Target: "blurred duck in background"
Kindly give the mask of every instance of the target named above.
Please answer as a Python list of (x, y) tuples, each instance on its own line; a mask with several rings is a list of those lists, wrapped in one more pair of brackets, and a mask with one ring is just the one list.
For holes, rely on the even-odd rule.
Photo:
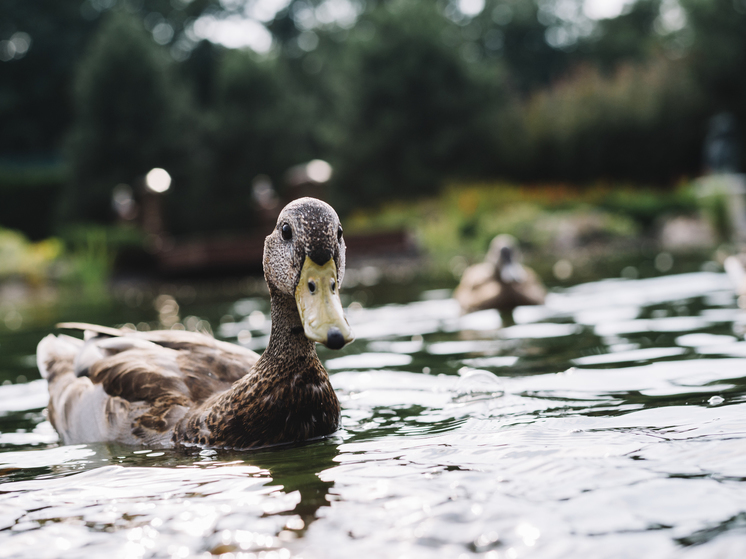
[(532, 269), (520, 265), (520, 254), (517, 241), (513, 236), (505, 234), (496, 237), (492, 240), (484, 262), (471, 266), (466, 269), (454, 294), (464, 313), (468, 313), (488, 309), (496, 309), (503, 315), (512, 318), (512, 312), (516, 307), (524, 305), (539, 305), (544, 303), (546, 290), (541, 281)]
[(737, 255), (733, 255), (729, 256), (724, 260), (723, 264), (725, 271), (733, 286), (737, 296), (739, 297), (739, 306), (744, 306), (746, 293), (746, 254), (742, 252)]

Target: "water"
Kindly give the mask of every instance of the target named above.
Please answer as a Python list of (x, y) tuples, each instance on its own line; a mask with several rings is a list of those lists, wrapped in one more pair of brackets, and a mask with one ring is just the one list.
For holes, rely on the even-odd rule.
[[(502, 327), (498, 314), (488, 311), (462, 317), (446, 291), (412, 292), (388, 285), (348, 290), (345, 303), (358, 340), (340, 353), (319, 349), (343, 404), (343, 429), (327, 440), (251, 452), (169, 451), (102, 444), (61, 446), (43, 415), (47, 389), (33, 369), (33, 346), (59, 314), (90, 319), (97, 313), (72, 307), (47, 313), (24, 329), (0, 334), (0, 374), (14, 383), (0, 387), (0, 525), (0, 557), (109, 557), (338, 558), (361, 557), (453, 558), (563, 558), (568, 557), (743, 558), (746, 554), (746, 314), (739, 309), (724, 274), (696, 273), (641, 280), (607, 280), (552, 293), (544, 307), (518, 309), (514, 326)], [(196, 328), (209, 323), (217, 335), (261, 350), (268, 336), (267, 299), (254, 297), (227, 303), (181, 304), (180, 320)], [(108, 324), (157, 320), (153, 307), (112, 306), (97, 311)]]

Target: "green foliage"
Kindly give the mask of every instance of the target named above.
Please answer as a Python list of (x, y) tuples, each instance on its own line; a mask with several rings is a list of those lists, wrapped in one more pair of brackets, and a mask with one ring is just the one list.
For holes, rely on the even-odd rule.
[(61, 260), (62, 266), (59, 280), (68, 285), (83, 287), (89, 294), (101, 292), (105, 288), (112, 273), (117, 255), (121, 251), (133, 248), (142, 249), (144, 242), (144, 235), (136, 229), (124, 227), (106, 227), (94, 224), (87, 224), (67, 227), (62, 230), (61, 238), (66, 248)]
[(643, 65), (649, 60), (658, 55), (661, 48), (661, 36), (655, 26), (660, 17), (662, 0), (638, 0), (629, 5), (627, 9), (617, 17), (599, 20), (594, 33), (580, 42), (577, 48), (577, 57), (585, 63), (592, 63), (604, 72), (613, 73), (620, 65), (639, 64)]
[(80, 0), (0, 0), (0, 40), (9, 39), (14, 32), (27, 33), (31, 40), (28, 50), (23, 57), (1, 62), (0, 81), (0, 120), (2, 127), (0, 138), (0, 153), (6, 158), (31, 154), (49, 157), (58, 150), (62, 139), (72, 122), (70, 107), (70, 90), (75, 64), (94, 25), (80, 16)]
[(84, 288), (89, 295), (102, 292), (111, 276), (116, 257), (120, 252), (130, 249), (142, 250), (144, 243), (144, 235), (134, 228), (120, 227), (104, 227), (93, 224), (65, 227), (60, 237), (52, 237), (36, 242), (30, 242), (22, 232), (0, 228), (0, 282), (11, 279), (20, 280), (31, 286), (38, 286), (57, 283), (68, 286)]
[(57, 208), (61, 194), (68, 177), (67, 169), (59, 163), (31, 163), (26, 165), (0, 165), (0, 226), (21, 231), (33, 240), (39, 240), (50, 236), (53, 232)]
[(594, 68), (585, 68), (571, 78), (549, 90), (536, 93), (528, 102), (517, 105), (501, 134), (501, 150), (512, 163), (512, 174), (534, 180), (565, 180), (581, 182), (603, 179), (671, 184), (681, 176), (697, 174), (701, 163), (701, 146), (704, 118), (700, 92), (683, 65), (658, 58), (647, 66), (623, 66), (612, 77), (606, 77)]
[[(681, 4), (686, 10), (689, 24), (686, 37), (692, 44), (689, 60), (693, 71), (708, 97), (708, 107), (711, 115), (726, 110), (736, 115), (743, 136), (746, 129), (746, 42), (746, 2), (742, 0), (681, 0)], [(742, 142), (742, 161), (746, 161), (746, 142)]]
[[(471, 65), (440, 39), (448, 25), (432, 3), (398, 2), (390, 8), (379, 8), (366, 15), (357, 34), (353, 33), (348, 45), (349, 67), (349, 91), (354, 107), (342, 142), (338, 147), (335, 160), (338, 164), (337, 193), (341, 205), (365, 204), (391, 197), (409, 197), (433, 192), (446, 176), (477, 176), (490, 166), (490, 127), (494, 117), (494, 111), (501, 98), (494, 71)], [(369, 38), (372, 29), (376, 40)]]
[[(508, 183), (451, 185), (436, 197), (408, 203), (390, 203), (369, 211), (357, 210), (345, 222), (346, 230), (353, 233), (384, 229), (404, 229), (413, 232), (437, 268), (448, 269), (455, 257), (472, 261), (480, 261), (494, 236), (504, 233), (512, 234), (534, 253), (557, 259), (555, 252), (568, 243), (581, 246), (599, 241), (629, 240), (645, 231), (647, 215), (632, 201), (639, 190), (620, 185), (601, 185), (582, 190), (561, 185), (522, 187)], [(687, 190), (676, 195), (652, 192), (644, 207), (656, 204), (657, 210), (667, 213), (691, 213), (695, 208), (682, 202), (692, 197)]]
[(307, 102), (289, 74), (285, 61), (277, 58), (261, 58), (244, 51), (228, 51), (223, 54), (217, 70), (214, 108), (211, 114), (210, 147), (213, 154), (212, 179), (208, 189), (202, 188), (199, 194), (203, 203), (211, 204), (208, 229), (250, 229), (253, 206), (251, 195), (251, 182), (259, 174), (268, 175), (280, 190), (284, 184), (284, 175), (289, 167), (311, 159), (314, 153), (310, 146), (310, 129)]
[(171, 62), (146, 33), (138, 21), (123, 12), (111, 12), (94, 37), (81, 64), (76, 82), (75, 99), (77, 118), (70, 137), (69, 148), (73, 177), (65, 197), (64, 215), (69, 218), (108, 222), (111, 215), (111, 190), (119, 183), (136, 184), (151, 168), (162, 167), (173, 170), (187, 159), (180, 151), (188, 138), (187, 101), (173, 80)]
[(49, 239), (32, 244), (24, 235), (16, 231), (5, 229), (0, 229), (0, 280), (5, 280), (11, 278), (19, 278), (34, 284), (39, 284), (46, 280), (50, 274), (53, 265), (61, 255), (63, 247), (61, 242), (56, 239)]
[[(183, 38), (184, 26), (206, 10), (215, 9), (219, 4), (218, 0), (121, 0), (117, 2), (99, 2), (88, 0), (0, 0), (0, 41), (7, 39), (15, 32), (26, 33), (30, 38), (30, 47), (25, 55), (6, 62), (1, 62), (0, 83), (0, 120), (3, 132), (0, 136), (0, 153), (4, 158), (31, 155), (49, 157), (58, 154), (74, 120), (73, 86), (75, 70), (91, 39), (111, 9), (124, 9), (143, 23), (149, 31), (160, 23), (167, 23), (173, 33), (169, 43), (174, 44)], [(176, 55), (183, 52), (175, 48)]]
[(691, 61), (694, 68), (707, 89), (721, 109), (736, 110), (742, 117), (746, 115), (746, 74), (743, 70), (746, 66), (746, 3), (742, 0), (680, 0), (681, 4), (686, 10), (689, 21), (693, 55)]
[[(269, 175), (282, 194), (288, 167), (317, 157), (330, 161), (334, 168), (332, 200), (342, 212), (383, 202), (434, 195), (448, 181), (481, 179), (591, 183), (624, 181), (668, 187), (699, 172), (707, 117), (720, 110), (731, 110), (746, 127), (746, 0), (681, 0), (687, 23), (680, 31), (665, 31), (660, 15), (673, 5), (662, 0), (636, 0), (618, 17), (591, 23), (583, 14), (583, 0), (486, 0), (483, 12), (471, 18), (459, 12), (456, 1), (370, 0), (355, 3), (361, 14), (353, 23), (324, 23), (324, 0), (293, 0), (268, 23), (277, 45), (267, 56), (228, 50), (204, 41), (195, 46), (190, 22), (202, 15), (222, 16), (243, 11), (245, 3), (214, 0), (122, 0), (116, 3), (69, 0), (1, 0), (0, 42), (16, 30), (28, 32), (33, 42), (26, 56), (0, 63), (0, 118), (3, 123), (0, 157), (16, 165), (23, 154), (51, 161), (64, 132), (69, 129), (66, 158), (71, 174), (45, 178), (34, 170), (8, 178), (0, 170), (0, 222), (39, 238), (49, 235), (60, 181), (70, 182), (60, 199), (62, 221), (111, 222), (111, 188), (125, 182), (137, 191), (143, 175), (152, 167), (165, 167), (173, 177), (172, 191), (164, 200), (169, 230), (178, 234), (250, 229), (256, 223), (250, 181), (259, 174)], [(624, 190), (608, 209), (649, 228), (661, 207), (645, 195), (627, 195)], [(472, 216), (453, 225), (461, 237), (481, 240), (482, 218)]]
[(612, 190), (598, 200), (598, 207), (631, 218), (645, 230), (651, 230), (662, 216), (674, 214), (694, 214), (701, 208), (701, 204), (692, 189), (684, 187), (673, 191), (665, 191), (627, 187)]
[(570, 51), (554, 47), (547, 41), (547, 35), (553, 29), (563, 27), (552, 13), (552, 4), (541, 0), (493, 0), (485, 2), (485, 10), (471, 21), (457, 18), (458, 26), (452, 26), (450, 46), (467, 55), (473, 44), (479, 45), (482, 57), (491, 62), (503, 64), (507, 71), (507, 79), (513, 88), (522, 94), (547, 87), (574, 65), (574, 56)]
[(112, 253), (108, 250), (106, 234), (104, 228), (88, 228), (85, 233), (85, 240), (74, 248), (69, 261), (70, 266), (66, 280), (79, 283), (88, 291), (94, 291), (102, 289), (106, 284), (111, 272), (114, 258)]

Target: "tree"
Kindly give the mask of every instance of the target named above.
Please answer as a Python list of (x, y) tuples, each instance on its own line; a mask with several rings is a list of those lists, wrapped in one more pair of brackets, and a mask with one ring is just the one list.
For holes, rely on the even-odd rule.
[(223, 51), (215, 79), (214, 106), (209, 112), (210, 131), (208, 142), (212, 155), (210, 178), (207, 183), (194, 189), (195, 203), (204, 210), (209, 203), (208, 215), (201, 216), (201, 225), (209, 229), (251, 229), (252, 221), (248, 216), (253, 211), (252, 180), (259, 175), (267, 175), (280, 191), (284, 184), (284, 174), (291, 166), (310, 160), (314, 155), (311, 145), (311, 124), (309, 120), (309, 99), (297, 88), (284, 59), (271, 57), (260, 57), (248, 51)]
[(713, 112), (728, 110), (738, 115), (742, 126), (746, 128), (746, 57), (746, 0), (680, 0), (686, 12), (693, 43), (690, 50), (691, 63), (700, 81), (711, 98)]
[(628, 10), (616, 17), (598, 21), (592, 34), (579, 42), (577, 50), (573, 57), (576, 61), (590, 62), (611, 75), (620, 65), (633, 63), (643, 64), (661, 50), (663, 38), (656, 30), (656, 22), (660, 16), (661, 0), (638, 0), (629, 6)]
[(0, 138), (0, 154), (5, 158), (29, 157), (49, 159), (54, 157), (71, 122), (69, 93), (74, 64), (83, 48), (94, 24), (80, 17), (80, 0), (40, 0), (33, 2), (22, 0), (0, 0), (0, 41), (10, 41), (14, 36), (23, 39), (23, 49), (18, 51), (14, 48), (12, 53), (1, 53), (0, 68), (0, 120), (2, 127)]
[[(482, 176), (494, 163), (495, 156), (490, 135), (495, 111), (502, 97), (495, 70), (466, 60), (458, 50), (443, 41), (444, 32), (450, 24), (430, 3), (400, 2), (391, 7), (377, 8), (365, 16), (365, 25), (357, 24), (358, 35), (353, 34), (347, 46), (346, 75), (353, 107), (342, 144), (338, 146), (336, 163), (339, 171), (336, 181), (340, 202), (374, 203), (389, 198), (429, 194), (450, 176)], [(375, 31), (372, 39), (359, 33), (367, 27)]]
[(87, 220), (106, 221), (110, 218), (110, 198), (113, 187), (120, 183), (133, 184), (153, 167), (175, 170), (185, 161), (184, 145), (190, 135), (188, 116), (189, 102), (182, 89), (177, 87), (172, 76), (172, 63), (165, 53), (153, 42), (137, 19), (124, 12), (111, 12), (92, 40), (80, 65), (75, 84), (75, 120), (69, 140), (69, 155), (72, 166), (73, 178), (66, 196), (64, 212), (67, 217)]

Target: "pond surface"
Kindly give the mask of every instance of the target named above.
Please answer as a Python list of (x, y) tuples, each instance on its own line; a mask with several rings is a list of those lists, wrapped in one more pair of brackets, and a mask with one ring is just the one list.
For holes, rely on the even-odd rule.
[(348, 314), (358, 339), (340, 353), (319, 349), (343, 405), (343, 429), (327, 440), (249, 452), (169, 451), (100, 444), (62, 446), (44, 415), (47, 388), (34, 369), (35, 342), (60, 318), (92, 320), (110, 324), (178, 319), (191, 328), (213, 329), (216, 336), (262, 350), (268, 336), (267, 300), (260, 296), (202, 305), (161, 297), (159, 313), (132, 294), (130, 304), (94, 310), (71, 303), (13, 331), (0, 332), (0, 379), (11, 380), (0, 391), (0, 557), (138, 557), (309, 558), (391, 557), (424, 558), (607, 558), (746, 558), (746, 322), (724, 274), (703, 272), (640, 280), (606, 280), (551, 293), (546, 306), (517, 309), (514, 325), (502, 327), (498, 313), (487, 311), (461, 317), (447, 290), (405, 291), (393, 284), (347, 290)]

